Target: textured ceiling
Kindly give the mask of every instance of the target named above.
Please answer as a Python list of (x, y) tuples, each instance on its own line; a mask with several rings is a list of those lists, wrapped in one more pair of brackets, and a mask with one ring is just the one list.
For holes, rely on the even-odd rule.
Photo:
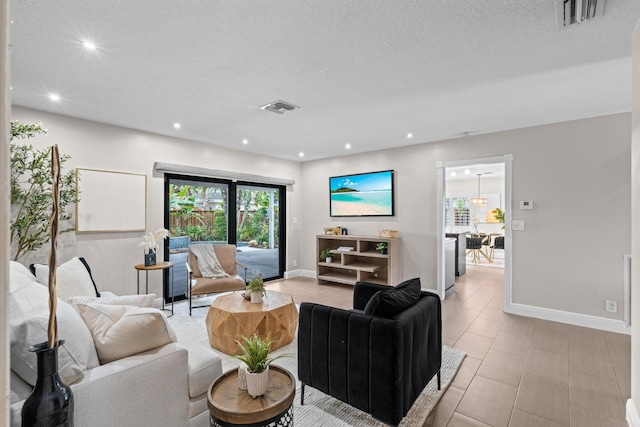
[[(412, 1), (262, 0), (205, 1), (145, 0), (128, 1), (24, 0), (12, 2), (12, 98), (16, 105), (283, 158), (303, 161), (439, 140), (627, 111), (631, 110), (631, 35), (640, 15), (640, 0), (607, 0), (602, 17), (557, 32), (555, 0)], [(302, 108), (279, 116), (258, 107), (280, 99)], [(99, 47), (93, 54), (84, 50), (80, 43), (87, 38)], [(59, 93), (62, 102), (54, 103), (46, 97), (49, 92)], [(173, 129), (173, 122), (181, 123), (181, 129)]]

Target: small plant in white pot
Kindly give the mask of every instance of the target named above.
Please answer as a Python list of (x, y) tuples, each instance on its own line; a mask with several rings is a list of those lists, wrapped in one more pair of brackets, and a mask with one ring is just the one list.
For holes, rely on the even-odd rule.
[(266, 391), (268, 383), (268, 373), (270, 364), (277, 359), (283, 357), (290, 357), (292, 354), (283, 354), (269, 359), (269, 352), (273, 342), (268, 334), (263, 340), (255, 332), (250, 338), (242, 337), (243, 342), (236, 341), (241, 351), (241, 355), (233, 356), (242, 362), (246, 365), (245, 379), (246, 377), (247, 392), (254, 398), (264, 395)]
[(262, 275), (258, 274), (258, 275), (254, 276), (251, 280), (247, 286), (247, 291), (250, 295), (251, 303), (261, 303), (263, 295), (265, 291), (264, 283)]
[(332, 261), (332, 254), (330, 250), (331, 249), (323, 249), (320, 253), (320, 260), (325, 260), (326, 263), (331, 263)]

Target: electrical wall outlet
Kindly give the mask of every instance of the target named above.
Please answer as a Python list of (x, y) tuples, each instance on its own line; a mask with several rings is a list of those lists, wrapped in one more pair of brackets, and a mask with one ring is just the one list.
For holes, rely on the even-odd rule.
[(615, 313), (617, 313), (617, 302), (615, 301), (606, 300), (606, 312)]

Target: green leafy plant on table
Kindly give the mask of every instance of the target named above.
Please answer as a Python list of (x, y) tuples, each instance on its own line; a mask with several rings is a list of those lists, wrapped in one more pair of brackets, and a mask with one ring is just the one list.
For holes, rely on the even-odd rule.
[(250, 337), (242, 337), (243, 342), (235, 340), (241, 350), (241, 354), (234, 357), (247, 365), (247, 371), (251, 373), (262, 373), (268, 368), (273, 361), (283, 357), (292, 357), (292, 354), (286, 353), (270, 358), (269, 353), (273, 342), (268, 334), (264, 339), (260, 338), (256, 332)]
[(263, 278), (261, 274), (257, 274), (252, 278), (248, 284), (247, 289), (250, 293), (256, 292), (263, 293), (265, 292), (264, 282)]
[(265, 339), (261, 339), (256, 332), (250, 338), (242, 337), (243, 342), (236, 341), (242, 354), (233, 356), (244, 363), (246, 367), (239, 367), (238, 373), (239, 377), (244, 376), (247, 392), (254, 398), (265, 394), (267, 389), (269, 377), (269, 367), (272, 362), (282, 357), (288, 357), (292, 354), (284, 354), (274, 357), (269, 358), (269, 352), (273, 343), (268, 333)]

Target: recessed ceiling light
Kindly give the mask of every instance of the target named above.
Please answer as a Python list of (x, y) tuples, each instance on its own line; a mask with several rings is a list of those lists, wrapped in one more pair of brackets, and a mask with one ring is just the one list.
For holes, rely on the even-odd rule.
[(86, 40), (82, 42), (84, 48), (91, 51), (95, 51), (97, 48), (97, 46), (92, 42), (88, 40)]
[(470, 174), (470, 169), (465, 169), (464, 172), (467, 176), (468, 175)]
[(175, 129), (179, 129), (181, 128), (181, 124), (177, 122), (173, 124), (173, 126)]
[(51, 101), (55, 102), (59, 102), (60, 100), (60, 96), (58, 94), (54, 93), (50, 93), (48, 96)]
[(243, 145), (247, 145), (249, 141), (247, 139), (243, 139), (242, 141)]
[(299, 155), (299, 157), (304, 157), (304, 152), (300, 152)]
[(345, 147), (347, 150), (351, 149), (351, 145), (350, 143), (346, 143), (345, 146)]
[(409, 139), (413, 138), (413, 134), (411, 133), (407, 133), (407, 138)]
[(455, 171), (451, 171), (450, 174), (451, 177), (455, 177), (456, 176), (456, 172)]

